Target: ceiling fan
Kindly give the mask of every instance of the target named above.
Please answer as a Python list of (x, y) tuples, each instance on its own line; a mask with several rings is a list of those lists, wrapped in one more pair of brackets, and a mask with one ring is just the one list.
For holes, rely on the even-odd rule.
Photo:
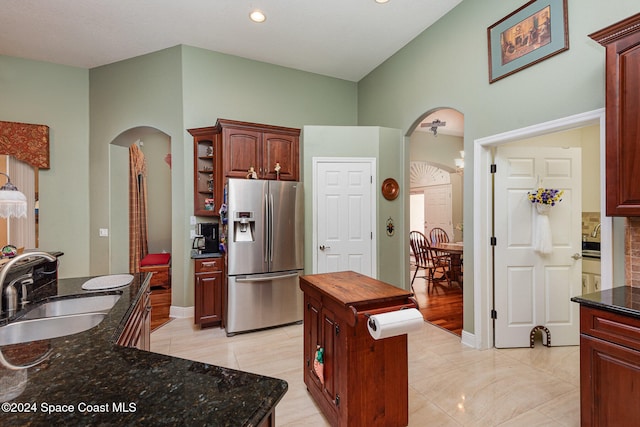
[(437, 120), (434, 120), (430, 123), (421, 123), (420, 127), (429, 127), (431, 132), (433, 132), (434, 136), (437, 136), (437, 131), (438, 127), (442, 126), (446, 126), (446, 122), (440, 121), (439, 119), (435, 119)]

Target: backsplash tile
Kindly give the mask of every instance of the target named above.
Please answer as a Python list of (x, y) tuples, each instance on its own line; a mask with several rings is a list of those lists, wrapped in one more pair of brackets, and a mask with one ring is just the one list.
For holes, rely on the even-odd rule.
[(640, 288), (640, 218), (634, 217), (629, 217), (626, 219), (625, 238), (625, 276), (627, 285)]

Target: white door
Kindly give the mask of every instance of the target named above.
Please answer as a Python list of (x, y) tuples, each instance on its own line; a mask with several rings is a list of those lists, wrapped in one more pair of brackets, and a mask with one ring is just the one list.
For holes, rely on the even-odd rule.
[(419, 231), (423, 234), (425, 232), (424, 223), (425, 225), (424, 215), (425, 211), (424, 202), (424, 194), (421, 190), (418, 194), (413, 192), (410, 195), (410, 231)]
[(315, 249), (317, 273), (322, 273), (351, 270), (371, 277), (375, 276), (373, 256), (375, 256), (372, 226), (375, 222), (375, 200), (373, 196), (373, 166), (371, 161), (317, 162), (315, 181), (316, 193), (316, 228), (317, 244)]
[[(531, 330), (538, 325), (547, 327), (550, 332), (552, 345), (579, 345), (579, 317), (578, 304), (571, 302), (569, 298), (581, 294), (581, 215), (581, 148), (513, 147), (497, 147), (494, 199), (496, 248), (495, 253), (495, 308), (497, 317), (495, 321), (495, 346), (499, 348), (512, 347), (529, 347)], [(535, 208), (528, 198), (527, 193), (539, 187), (564, 190), (561, 202), (552, 207), (548, 216), (552, 239), (552, 252), (543, 256), (534, 249), (537, 233)]]
[(430, 186), (424, 188), (425, 204), (425, 233), (427, 237), (433, 228), (441, 228), (445, 230), (452, 241), (453, 237), (452, 212), (452, 188), (451, 184), (446, 184), (442, 185)]

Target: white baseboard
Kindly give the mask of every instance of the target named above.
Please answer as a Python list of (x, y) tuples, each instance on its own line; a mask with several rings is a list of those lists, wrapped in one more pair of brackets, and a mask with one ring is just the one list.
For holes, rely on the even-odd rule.
[(463, 345), (474, 348), (477, 348), (476, 343), (475, 334), (473, 334), (463, 330), (461, 334), (461, 341)]
[(170, 308), (170, 312), (169, 316), (172, 318), (186, 318), (193, 317), (194, 315), (194, 306), (186, 307), (171, 306)]

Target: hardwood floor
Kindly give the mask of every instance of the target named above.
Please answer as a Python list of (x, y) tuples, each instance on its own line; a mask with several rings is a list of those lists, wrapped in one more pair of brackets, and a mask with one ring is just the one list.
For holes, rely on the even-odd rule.
[(427, 292), (426, 284), (426, 280), (421, 278), (416, 278), (413, 284), (413, 289), (419, 305), (419, 310), (422, 314), (425, 320), (434, 325), (449, 331), (461, 337), (463, 325), (463, 304), (462, 289), (454, 282), (450, 288), (445, 282), (444, 284), (436, 283), (431, 290), (431, 292)]

